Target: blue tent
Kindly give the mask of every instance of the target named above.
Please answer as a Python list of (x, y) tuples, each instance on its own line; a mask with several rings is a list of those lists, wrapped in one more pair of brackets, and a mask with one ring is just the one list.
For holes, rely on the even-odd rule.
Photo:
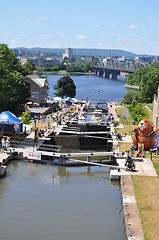
[(72, 97), (68, 97), (64, 100), (67, 102), (71, 102), (72, 103), (73, 102), (71, 98)]
[(9, 127), (9, 130), (14, 130), (16, 125), (16, 128), (17, 126), (19, 132), (23, 132), (23, 121), (17, 118), (14, 114), (9, 111), (5, 111), (1, 113), (0, 116), (0, 120), (1, 130), (2, 128), (5, 132), (5, 130), (7, 131)]

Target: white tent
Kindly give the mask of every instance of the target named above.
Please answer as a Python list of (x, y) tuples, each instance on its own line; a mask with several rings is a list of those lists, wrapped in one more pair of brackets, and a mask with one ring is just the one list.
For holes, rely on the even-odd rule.
[(61, 102), (62, 100), (62, 98), (61, 98), (57, 96), (52, 99), (56, 102)]

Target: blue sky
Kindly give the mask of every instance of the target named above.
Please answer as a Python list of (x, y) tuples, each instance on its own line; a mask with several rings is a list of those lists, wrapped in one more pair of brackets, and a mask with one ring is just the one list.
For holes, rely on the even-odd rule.
[(159, 1), (157, 0), (101, 0), (44, 0), (7, 0), (1, 1), (0, 26), (0, 43), (6, 43), (10, 47), (30, 47), (67, 48), (67, 47), (76, 48), (87, 48), (110, 49), (118, 49), (130, 51), (139, 54), (146, 54), (159, 55)]

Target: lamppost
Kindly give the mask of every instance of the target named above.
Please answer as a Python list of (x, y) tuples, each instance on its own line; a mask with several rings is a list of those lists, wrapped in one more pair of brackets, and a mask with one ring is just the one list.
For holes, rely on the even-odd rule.
[(34, 140), (36, 136), (36, 122), (37, 116), (35, 114), (34, 121)]
[(37, 116), (35, 116), (34, 123), (35, 132), (34, 133), (34, 143), (36, 143), (37, 145), (38, 141), (38, 134), (36, 126)]

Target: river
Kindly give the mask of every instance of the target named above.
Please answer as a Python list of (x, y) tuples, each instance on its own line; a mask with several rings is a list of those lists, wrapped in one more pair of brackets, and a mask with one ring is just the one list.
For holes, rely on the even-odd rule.
[[(124, 87), (125, 81), (125, 77), (118, 76), (117, 80), (108, 79), (91, 75), (74, 75), (70, 77), (73, 79), (73, 80), (76, 86), (76, 94), (75, 98), (79, 99), (79, 100), (83, 99), (94, 100), (98, 100), (117, 101), (122, 101), (124, 95), (127, 93), (128, 89)], [(47, 78), (49, 87), (48, 95), (52, 97), (54, 97), (54, 85), (58, 82), (56, 81), (62, 77), (63, 76), (59, 75), (44, 75), (48, 77)]]
[[(125, 240), (125, 231), (123, 220), (120, 185), (117, 183), (111, 183), (109, 179), (109, 168), (93, 167), (64, 167), (31, 163), (24, 161), (12, 161), (8, 166), (8, 173), (6, 178), (0, 179), (0, 240), (80, 240), (107, 240)], [(124, 79), (116, 80), (111, 80), (100, 78), (93, 76), (72, 76), (77, 88), (77, 93), (76, 98), (81, 99), (104, 99), (110, 101), (121, 101), (127, 90), (124, 86)], [(53, 97), (53, 86), (61, 76), (56, 75), (52, 76), (47, 76), (49, 85), (49, 95)]]

